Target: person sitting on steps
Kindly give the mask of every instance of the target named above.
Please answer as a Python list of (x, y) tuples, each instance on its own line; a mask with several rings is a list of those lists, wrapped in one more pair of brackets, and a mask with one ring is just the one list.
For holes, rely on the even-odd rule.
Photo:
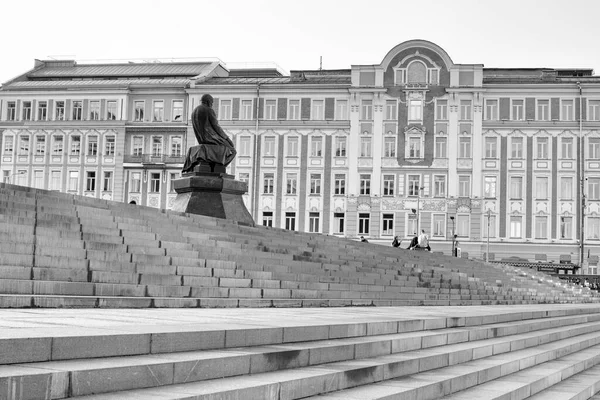
[(407, 250), (412, 250), (416, 248), (417, 248), (418, 244), (418, 236), (414, 236), (409, 245), (407, 248)]
[(395, 236), (393, 241), (392, 244), (393, 247), (400, 247), (401, 241), (398, 236)]
[(431, 251), (431, 247), (429, 245), (429, 240), (427, 234), (426, 234), (424, 229), (422, 229), (420, 234), (418, 238), (418, 243), (417, 248), (424, 249), (428, 250), (426, 251)]

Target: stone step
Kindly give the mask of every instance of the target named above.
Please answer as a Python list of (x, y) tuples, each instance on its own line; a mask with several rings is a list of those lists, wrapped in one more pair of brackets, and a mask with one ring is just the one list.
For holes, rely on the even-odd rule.
[[(528, 344), (525, 339), (506, 340), (492, 339), (476, 342), (414, 350), (408, 350), (393, 354), (376, 342), (362, 346), (361, 341), (355, 341), (353, 355), (349, 354), (353, 340), (341, 341), (342, 346), (335, 351), (315, 348), (313, 354), (318, 353), (318, 357), (311, 363), (311, 352), (297, 344), (293, 346), (285, 346), (278, 358), (275, 354), (261, 355), (261, 348), (253, 348), (247, 363), (233, 357), (243, 358), (245, 349), (232, 349), (233, 355), (228, 355), (232, 360), (221, 367), (189, 369), (192, 363), (199, 365), (197, 360), (182, 359), (189, 364), (183, 371), (176, 366), (162, 369), (155, 364), (149, 370), (164, 378), (161, 386), (148, 389), (122, 390), (116, 383), (115, 392), (89, 397), (88, 400), (141, 398), (145, 396), (164, 395), (171, 399), (184, 399), (191, 395), (240, 398), (278, 399), (282, 398), (295, 399), (332, 392), (333, 398), (359, 399), (372, 398), (385, 398), (371, 395), (366, 398), (367, 391), (372, 394), (374, 385), (359, 387), (383, 381), (379, 386), (391, 386), (392, 390), (420, 399), (434, 399), (450, 392), (453, 386), (456, 391), (477, 383), (476, 377), (492, 379), (526, 367), (561, 357), (559, 371), (570, 371), (575, 363), (569, 363), (569, 357), (590, 360), (600, 360), (600, 345), (594, 346), (600, 339), (597, 331), (573, 337), (569, 337), (539, 346), (532, 339)], [(87, 389), (81, 394), (108, 389), (107, 379), (91, 380), (90, 375), (97, 379), (100, 374), (95, 371), (86, 375), (93, 389)], [(145, 379), (140, 379), (135, 383), (157, 386), (158, 379), (152, 379), (151, 373), (145, 372)], [(272, 371), (279, 364), (291, 368)], [(175, 355), (170, 355), (167, 362), (176, 362)], [(226, 376), (228, 370), (241, 376)], [(517, 349), (510, 351), (518, 343), (523, 343)], [(494, 343), (496, 344), (497, 354), (493, 355)], [(357, 396), (352, 393), (362, 391), (362, 396)], [(194, 378), (206, 379), (193, 383)], [(254, 393), (260, 393), (260, 397), (254, 397)], [(114, 371), (110, 376), (118, 375)]]

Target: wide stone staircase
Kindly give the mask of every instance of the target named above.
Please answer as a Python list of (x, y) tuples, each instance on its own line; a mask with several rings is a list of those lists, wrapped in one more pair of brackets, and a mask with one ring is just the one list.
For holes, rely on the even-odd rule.
[(597, 292), (529, 271), (427, 253), (360, 243), (328, 236), (239, 225), (234, 222), (3, 184), (0, 188), (0, 307), (277, 307), (293, 307), (369, 305), (389, 306), (410, 305), (456, 305), (594, 302), (600, 299)]
[(596, 292), (529, 270), (345, 240), (336, 237), (240, 225), (233, 222), (4, 184), (0, 186), (0, 400), (81, 399), (93, 400), (274, 399), (590, 399), (600, 391), (600, 298)]

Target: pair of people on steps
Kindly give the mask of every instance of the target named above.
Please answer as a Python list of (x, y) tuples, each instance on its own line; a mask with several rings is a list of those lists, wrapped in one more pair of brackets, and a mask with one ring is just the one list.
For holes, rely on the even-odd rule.
[(410, 246), (409, 244), (408, 250), (419, 249), (426, 249), (427, 251), (431, 251), (431, 248), (429, 244), (429, 239), (427, 234), (426, 234), (424, 228), (419, 235), (414, 237), (411, 241)]

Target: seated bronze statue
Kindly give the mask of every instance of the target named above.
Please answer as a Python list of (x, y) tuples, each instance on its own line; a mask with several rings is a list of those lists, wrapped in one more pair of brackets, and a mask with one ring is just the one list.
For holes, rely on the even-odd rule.
[(220, 126), (217, 120), (216, 114), (212, 108), (213, 98), (210, 94), (204, 94), (201, 99), (201, 104), (195, 108), (192, 114), (192, 122), (195, 135), (199, 145), (190, 147), (188, 150), (182, 173), (192, 172), (197, 165), (210, 167), (210, 172), (224, 172), (224, 168), (229, 165), (236, 155), (236, 151), (233, 143)]

